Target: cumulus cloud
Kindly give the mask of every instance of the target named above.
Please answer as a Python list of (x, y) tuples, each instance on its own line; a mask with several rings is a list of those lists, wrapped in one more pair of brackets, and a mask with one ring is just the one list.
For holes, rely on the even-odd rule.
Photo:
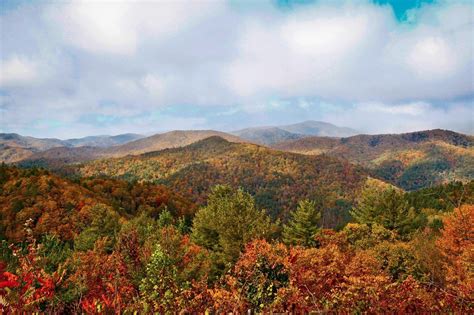
[[(349, 4), (341, 7), (320, 5), (310, 10), (306, 8), (282, 17), (278, 16), (268, 26), (268, 22), (258, 22), (259, 18), (255, 17), (240, 38), (240, 53), (227, 70), (228, 85), (238, 94), (246, 97), (264, 91), (271, 93), (284, 93), (288, 96), (299, 95), (316, 95), (325, 98), (353, 101), (372, 101), (395, 102), (411, 98), (440, 99), (471, 93), (473, 89), (472, 80), (473, 59), (471, 46), (465, 43), (472, 43), (472, 17), (464, 13), (473, 9), (471, 5), (460, 6), (440, 5), (437, 10), (446, 12), (435, 16), (422, 13), (414, 25), (401, 25), (394, 20), (391, 11), (386, 7), (378, 7), (368, 4)], [(463, 19), (464, 24), (453, 26), (452, 18)]]
[(30, 85), (37, 79), (38, 75), (37, 70), (37, 66), (31, 61), (26, 58), (16, 55), (12, 55), (8, 60), (2, 60), (2, 63), (0, 65), (1, 72), (0, 73), (0, 87), (12, 87), (24, 85)]
[(426, 130), (439, 128), (444, 129), (448, 129), (468, 134), (474, 134), (474, 127), (472, 103), (468, 102), (458, 102), (452, 103), (447, 106), (435, 105), (422, 102), (404, 104), (404, 103), (391, 105), (359, 103), (349, 106), (343, 108), (339, 107), (335, 110), (326, 113), (321, 116), (322, 120), (327, 120), (340, 125), (350, 125), (357, 129), (366, 133), (392, 133), (407, 132), (419, 130)]
[[(397, 21), (389, 5), (382, 6), (366, 1), (336, 1), (297, 6), (290, 10), (278, 8), (273, 2), (261, 3), (222, 1), (74, 1), (64, 2), (42, 2), (27, 4), (1, 13), (0, 82), (0, 130), (61, 137), (65, 134), (104, 133), (120, 129), (124, 132), (167, 128), (218, 128), (230, 130), (252, 123), (285, 123), (307, 118), (324, 119), (369, 132), (380, 132), (437, 127), (456, 128), (472, 132), (473, 82), (473, 5), (467, 2), (441, 1), (408, 11), (406, 21)], [(167, 115), (156, 115), (165, 109)]]

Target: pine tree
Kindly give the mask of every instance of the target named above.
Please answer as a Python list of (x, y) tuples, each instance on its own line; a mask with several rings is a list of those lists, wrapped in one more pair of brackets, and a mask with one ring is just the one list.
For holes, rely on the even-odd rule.
[(219, 256), (222, 263), (235, 262), (244, 246), (253, 239), (258, 238), (266, 238), (271, 232), (273, 226), (264, 211), (258, 209), (252, 196), (241, 189), (236, 191), (227, 186), (215, 186), (209, 197), (207, 206), (202, 208), (197, 212), (193, 222), (192, 235), (192, 239), (198, 244), (212, 251)]
[(314, 235), (320, 230), (319, 225), (319, 221), (321, 218), (321, 210), (316, 208), (316, 204), (314, 201), (306, 200), (300, 201), (296, 210), (292, 212), (290, 221), (284, 226), (283, 233), (283, 240), (285, 244), (292, 245), (311, 246), (315, 244)]
[(411, 230), (411, 225), (414, 221), (416, 214), (413, 208), (409, 206), (408, 202), (404, 197), (404, 192), (391, 187), (387, 188), (375, 187), (367, 186), (362, 192), (357, 204), (357, 206), (350, 211), (351, 215), (358, 223), (372, 225), (370, 224), (376, 223), (381, 225), (387, 229), (396, 231), (401, 234), (405, 234)]

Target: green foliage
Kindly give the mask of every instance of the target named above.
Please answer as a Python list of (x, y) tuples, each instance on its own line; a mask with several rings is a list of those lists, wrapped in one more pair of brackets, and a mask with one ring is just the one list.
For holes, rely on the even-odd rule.
[(41, 242), (41, 246), (39, 250), (39, 254), (45, 261), (45, 266), (44, 268), (46, 272), (51, 273), (58, 269), (59, 265), (63, 263), (72, 255), (72, 251), (69, 243), (64, 242), (60, 240), (57, 236), (53, 235), (46, 235), (42, 237)]
[(417, 209), (423, 209), (427, 208), (445, 212), (451, 211), (455, 208), (462, 204), (474, 204), (474, 181), (472, 181), (465, 183), (457, 181), (458, 182), (452, 182), (445, 184), (422, 189), (406, 193), (405, 198), (411, 206)]
[(375, 256), (381, 263), (383, 268), (391, 277), (395, 281), (403, 281), (410, 275), (419, 280), (425, 280), (422, 268), (414, 254), (412, 247), (408, 244), (401, 242), (382, 242), (374, 248)]
[(319, 230), (319, 222), (321, 218), (321, 210), (316, 208), (316, 203), (313, 201), (307, 200), (303, 200), (299, 202), (297, 209), (290, 214), (291, 217), (288, 223), (283, 227), (283, 242), (288, 245), (315, 246), (315, 239), (314, 237)]
[(119, 230), (119, 215), (108, 206), (101, 204), (97, 204), (90, 209), (90, 216), (89, 220), (90, 222), (74, 240), (74, 249), (80, 251), (84, 251), (93, 249), (95, 242), (101, 238), (108, 237), (106, 249), (111, 250), (115, 241), (116, 234)]
[(376, 223), (369, 225), (365, 224), (349, 223), (342, 231), (346, 237), (348, 242), (353, 246), (358, 249), (369, 249), (383, 242), (393, 242), (396, 238), (397, 234), (393, 231), (391, 231)]
[(168, 210), (166, 207), (160, 214), (158, 218), (157, 223), (159, 227), (163, 227), (171, 225), (174, 223), (174, 219), (172, 215)]
[(224, 264), (235, 261), (238, 257), (245, 244), (256, 238), (264, 238), (269, 236), (272, 231), (272, 224), (264, 211), (257, 209), (254, 200), (251, 195), (240, 189), (236, 191), (227, 186), (217, 186), (213, 188), (206, 207), (201, 208), (196, 214), (193, 224), (192, 233), (192, 239), (198, 244), (216, 253), (220, 262)]
[(429, 187), (435, 184), (440, 182), (440, 178), (442, 173), (449, 170), (450, 166), (448, 161), (442, 160), (435, 160), (433, 161), (424, 161), (424, 162), (415, 164), (406, 169), (402, 175), (397, 181), (397, 184), (401, 187), (407, 190), (414, 190), (426, 187)]
[(175, 285), (177, 276), (177, 270), (174, 261), (167, 255), (164, 252), (159, 245), (157, 245), (146, 268), (146, 274), (140, 285), (140, 292), (145, 301), (152, 304), (155, 303), (158, 305), (152, 305), (152, 309), (171, 309), (174, 303), (175, 297), (178, 293), (176, 291), (177, 289)]
[(190, 242), (188, 236), (183, 236), (173, 227), (166, 227), (158, 231), (158, 237), (151, 256), (145, 270), (145, 274), (140, 284), (140, 292), (141, 300), (145, 312), (150, 312), (167, 313), (173, 314), (177, 309), (190, 311), (194, 310), (192, 301), (197, 293), (201, 295), (204, 293), (195, 290), (207, 284), (207, 275), (209, 270), (208, 253), (200, 247)]
[(403, 192), (394, 188), (384, 188), (367, 185), (360, 195), (356, 206), (350, 213), (355, 220), (359, 223), (371, 225), (370, 224), (378, 223), (387, 229), (397, 231), (400, 235), (404, 235), (411, 231), (416, 214), (414, 208), (410, 207), (408, 203), (404, 198)]

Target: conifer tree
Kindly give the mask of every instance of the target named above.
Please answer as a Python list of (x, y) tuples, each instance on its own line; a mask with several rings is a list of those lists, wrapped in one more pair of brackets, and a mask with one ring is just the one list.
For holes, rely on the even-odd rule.
[(296, 210), (291, 213), (291, 220), (283, 227), (283, 241), (288, 245), (292, 245), (311, 246), (315, 244), (314, 237), (316, 233), (320, 230), (319, 225), (319, 221), (321, 218), (321, 213), (320, 209), (317, 209), (315, 201), (305, 200), (300, 201)]
[(198, 244), (213, 251), (218, 256), (222, 263), (234, 262), (238, 257), (245, 244), (256, 238), (266, 238), (272, 231), (272, 225), (269, 218), (264, 211), (258, 209), (252, 196), (241, 189), (236, 191), (227, 186), (221, 186), (219, 185), (213, 188), (208, 200), (207, 206), (202, 208), (197, 212), (193, 222), (192, 235), (192, 239)]
[(381, 225), (387, 229), (396, 231), (403, 235), (411, 229), (410, 224), (414, 222), (416, 214), (405, 198), (404, 197), (404, 192), (391, 187), (387, 188), (375, 187), (367, 186), (362, 192), (355, 208), (350, 211), (351, 216), (359, 223), (370, 225), (376, 223)]

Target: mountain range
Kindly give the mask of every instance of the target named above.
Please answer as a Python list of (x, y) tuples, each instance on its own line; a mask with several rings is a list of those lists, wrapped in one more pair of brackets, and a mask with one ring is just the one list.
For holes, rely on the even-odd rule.
[(266, 209), (273, 217), (285, 217), (297, 201), (306, 198), (324, 197), (333, 196), (332, 201), (340, 200), (340, 207), (354, 199), (356, 190), (360, 188), (368, 177), (368, 173), (360, 167), (343, 160), (327, 156), (309, 156), (276, 150), (254, 144), (230, 142), (218, 136), (213, 136), (180, 148), (175, 148), (124, 157), (101, 159), (74, 166), (76, 176), (81, 178), (98, 177), (123, 179), (133, 182), (144, 182), (164, 185), (180, 193), (199, 205), (203, 205), (212, 186), (219, 184), (226, 184), (235, 187), (241, 187), (253, 194), (258, 205)]
[[(240, 146), (234, 147), (235, 152), (217, 164), (225, 164), (250, 145), (271, 156), (280, 151), (290, 152), (294, 154), (309, 156), (326, 155), (362, 167), (369, 175), (407, 190), (414, 190), (455, 180), (466, 181), (474, 179), (474, 137), (447, 130), (440, 129), (399, 134), (365, 135), (357, 135), (346, 137), (310, 136), (315, 133), (332, 135), (355, 132), (354, 130), (314, 121), (308, 121), (299, 124), (271, 127), (248, 128), (231, 134), (212, 130), (177, 130), (145, 137), (134, 134), (127, 134), (116, 136), (100, 136), (66, 140), (25, 137), (15, 134), (0, 134), (0, 159), (6, 162), (14, 162), (24, 167), (41, 166), (54, 170), (68, 173), (75, 170), (73, 164), (82, 163), (93, 164), (97, 160), (104, 160), (112, 164), (116, 163), (120, 165), (138, 155), (141, 162), (160, 152), (168, 152), (167, 149), (179, 149), (188, 150), (195, 144), (210, 137), (215, 137)], [(248, 162), (247, 156), (238, 161), (234, 159), (233, 163), (244, 165), (249, 174), (258, 171), (259, 167), (258, 161)], [(178, 161), (181, 155), (177, 154), (173, 166), (180, 165), (179, 169), (186, 168), (190, 162)], [(222, 145), (214, 141), (215, 149), (212, 144), (206, 145), (210, 153), (217, 152)], [(194, 163), (202, 163), (210, 157), (199, 154), (194, 157)], [(152, 170), (150, 176), (161, 181), (166, 178)], [(148, 175), (143, 178), (131, 176), (132, 172), (127, 171), (122, 175), (138, 180), (145, 180)], [(305, 172), (300, 176), (307, 176), (309, 168), (305, 167)], [(241, 183), (235, 177), (232, 182)], [(219, 169), (213, 164), (212, 168)]]
[(147, 137), (136, 134), (125, 134), (114, 136), (92, 136), (83, 138), (63, 140), (55, 139), (44, 139), (21, 136), (17, 134), (0, 134), (0, 160), (9, 163), (23, 161), (55, 160), (67, 163), (85, 161), (102, 157), (121, 156), (132, 154), (138, 154), (165, 149), (184, 146), (211, 136), (219, 136), (231, 142), (249, 142), (268, 145), (287, 140), (298, 139), (303, 137), (315, 135), (330, 136), (353, 134), (357, 132), (349, 128), (336, 126), (328, 123), (313, 121), (307, 121), (297, 124), (274, 127), (265, 127), (251, 128), (231, 133), (211, 130), (177, 130), (153, 135)]
[(28, 136), (24, 136), (14, 133), (0, 133), (0, 161), (9, 163), (24, 160), (39, 152), (43, 152), (55, 148), (74, 148), (92, 146), (90, 147), (104, 148), (122, 144), (145, 137), (142, 135), (129, 133), (113, 136), (102, 135), (73, 139), (62, 140), (54, 138), (36, 138)]
[(412, 190), (452, 180), (472, 180), (474, 176), (474, 137), (446, 130), (433, 130), (399, 134), (371, 135), (360, 135), (344, 138), (309, 137), (292, 141), (287, 141), (275, 144), (273, 148), (280, 150), (309, 155), (324, 154), (344, 159), (372, 170), (373, 174), (402, 188)]
[(303, 138), (309, 136), (338, 137), (345, 137), (355, 135), (360, 133), (353, 129), (345, 127), (339, 127), (326, 122), (308, 120), (300, 123), (288, 125), (248, 128), (232, 132), (233, 134), (242, 138), (256, 143), (268, 145), (287, 140), (293, 140)]

